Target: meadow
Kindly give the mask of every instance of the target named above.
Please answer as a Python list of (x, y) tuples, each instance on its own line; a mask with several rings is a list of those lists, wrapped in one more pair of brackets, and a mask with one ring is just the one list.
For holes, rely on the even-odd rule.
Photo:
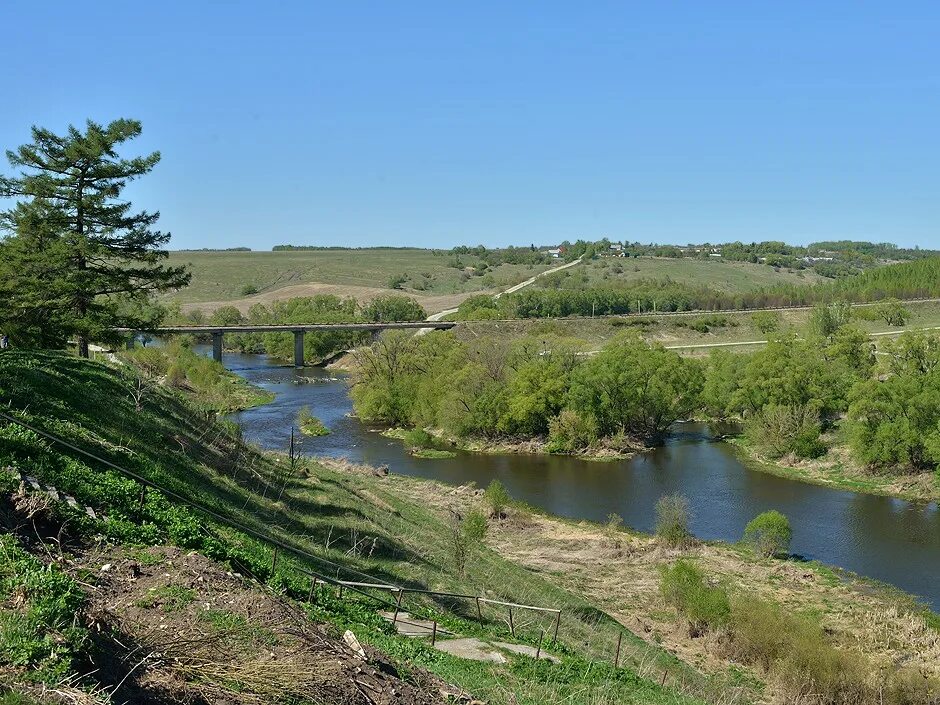
[(232, 301), (252, 296), (266, 302), (279, 298), (329, 293), (367, 298), (369, 293), (388, 293), (394, 277), (399, 279), (398, 288), (421, 299), (504, 288), (520, 282), (548, 268), (543, 265), (523, 265), (503, 264), (480, 272), (481, 259), (470, 255), (461, 255), (459, 261), (463, 268), (455, 267), (456, 259), (445, 251), (411, 248), (370, 248), (366, 249), (260, 251), (178, 251), (170, 253), (169, 262), (174, 265), (189, 264), (193, 276), (190, 286), (166, 296), (165, 300), (185, 304)]

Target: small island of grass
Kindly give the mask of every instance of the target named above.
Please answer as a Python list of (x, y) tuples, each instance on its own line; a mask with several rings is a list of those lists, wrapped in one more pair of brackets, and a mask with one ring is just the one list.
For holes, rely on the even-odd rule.
[(324, 425), (322, 421), (311, 413), (309, 407), (303, 406), (298, 413), (297, 421), (300, 432), (307, 436), (323, 436), (328, 435), (332, 432)]

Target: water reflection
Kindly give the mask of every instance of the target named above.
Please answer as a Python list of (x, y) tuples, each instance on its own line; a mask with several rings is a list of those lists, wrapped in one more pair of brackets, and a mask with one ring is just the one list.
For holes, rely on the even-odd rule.
[(940, 607), (940, 513), (936, 503), (920, 504), (814, 486), (747, 469), (729, 445), (715, 441), (727, 428), (697, 424), (679, 424), (665, 446), (622, 462), (593, 462), (575, 458), (547, 456), (461, 454), (452, 459), (418, 459), (410, 456), (399, 442), (391, 440), (349, 416), (352, 410), (345, 378), (317, 369), (300, 370), (274, 366), (263, 356), (226, 355), (226, 365), (244, 377), (278, 395), (273, 403), (232, 416), (243, 426), (246, 438), (266, 448), (285, 449), (297, 411), (306, 404), (334, 432), (330, 436), (301, 439), (301, 450), (312, 455), (342, 455), (356, 461), (388, 465), (393, 472), (457, 483), (474, 481), (481, 487), (498, 478), (514, 497), (561, 516), (604, 521), (610, 513), (620, 514), (627, 525), (647, 532), (654, 528), (654, 504), (664, 494), (681, 493), (690, 499), (693, 532), (703, 539), (739, 540), (747, 521), (763, 510), (776, 509), (789, 516), (794, 530), (792, 549), (797, 554), (842, 567), (896, 585), (929, 601), (935, 608)]

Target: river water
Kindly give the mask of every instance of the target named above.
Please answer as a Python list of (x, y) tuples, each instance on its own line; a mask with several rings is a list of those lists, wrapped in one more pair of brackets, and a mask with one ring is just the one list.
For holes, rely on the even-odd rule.
[(896, 585), (940, 610), (940, 512), (936, 503), (917, 503), (832, 489), (789, 480), (749, 469), (728, 445), (715, 439), (722, 430), (698, 423), (677, 424), (664, 447), (618, 462), (594, 462), (562, 456), (461, 454), (452, 459), (418, 459), (407, 453), (401, 442), (381, 436), (377, 429), (350, 417), (352, 410), (346, 377), (316, 368), (300, 370), (278, 366), (263, 356), (226, 353), (225, 365), (242, 377), (277, 394), (272, 403), (232, 415), (243, 428), (245, 438), (265, 448), (286, 450), (298, 410), (306, 404), (333, 432), (329, 436), (299, 439), (301, 450), (308, 455), (343, 456), (358, 462), (389, 466), (391, 472), (458, 484), (474, 481), (483, 488), (493, 479), (500, 479), (513, 497), (557, 515), (604, 522), (610, 513), (619, 513), (626, 525), (647, 532), (654, 528), (654, 505), (661, 496), (678, 492), (688, 497), (692, 513), (691, 528), (698, 538), (737, 541), (748, 521), (763, 510), (776, 509), (788, 516), (793, 527), (792, 552)]

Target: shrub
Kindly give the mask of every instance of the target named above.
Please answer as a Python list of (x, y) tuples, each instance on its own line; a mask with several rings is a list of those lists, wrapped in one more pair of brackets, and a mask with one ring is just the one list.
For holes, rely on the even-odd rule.
[(490, 516), (497, 518), (504, 516), (505, 510), (511, 501), (511, 498), (508, 492), (499, 480), (492, 480), (484, 492), (484, 498), (490, 509)]
[(679, 559), (672, 567), (662, 566), (661, 571), (660, 592), (665, 602), (677, 609), (688, 622), (691, 636), (696, 636), (707, 630), (725, 627), (729, 623), (731, 612), (729, 597), (724, 589), (707, 585), (703, 571), (690, 561)]
[(547, 448), (550, 453), (567, 453), (590, 447), (597, 439), (597, 428), (592, 419), (584, 417), (569, 409), (564, 409), (549, 422), (549, 443)]
[(661, 497), (655, 506), (656, 520), (656, 535), (665, 541), (671, 547), (682, 547), (691, 543), (692, 536), (688, 528), (689, 516), (689, 509), (688, 500), (683, 496), (678, 494)]
[(488, 520), (484, 513), (478, 510), (471, 510), (463, 520), (463, 532), (469, 542), (477, 544), (483, 540), (488, 530)]
[(774, 332), (780, 328), (781, 318), (779, 312), (773, 311), (758, 311), (751, 315), (751, 321), (754, 327), (760, 332), (766, 334)]
[(407, 276), (403, 274), (398, 274), (390, 277), (387, 283), (388, 287), (392, 289), (401, 289), (408, 280)]
[(816, 458), (825, 453), (826, 449), (820, 440), (821, 426), (818, 412), (814, 406), (803, 405), (768, 404), (748, 420), (745, 426), (745, 436), (769, 457), (778, 458), (791, 452), (799, 457), (808, 458)]
[(488, 522), (486, 516), (478, 510), (471, 510), (464, 518), (455, 512), (452, 516), (451, 525), (451, 550), (457, 571), (461, 575), (465, 574), (466, 563), (472, 549), (480, 545), (488, 529)]
[(247, 284), (242, 287), (241, 292), (241, 296), (250, 296), (258, 293), (259, 289), (255, 285), (251, 284)]
[(425, 430), (420, 428), (416, 428), (406, 432), (404, 436), (404, 441), (409, 447), (414, 448), (426, 449), (433, 448), (435, 444), (435, 439), (430, 433)]
[(761, 555), (769, 557), (774, 555), (788, 553), (792, 536), (792, 531), (789, 521), (785, 515), (774, 509), (760, 514), (747, 524), (744, 534), (744, 541)]

